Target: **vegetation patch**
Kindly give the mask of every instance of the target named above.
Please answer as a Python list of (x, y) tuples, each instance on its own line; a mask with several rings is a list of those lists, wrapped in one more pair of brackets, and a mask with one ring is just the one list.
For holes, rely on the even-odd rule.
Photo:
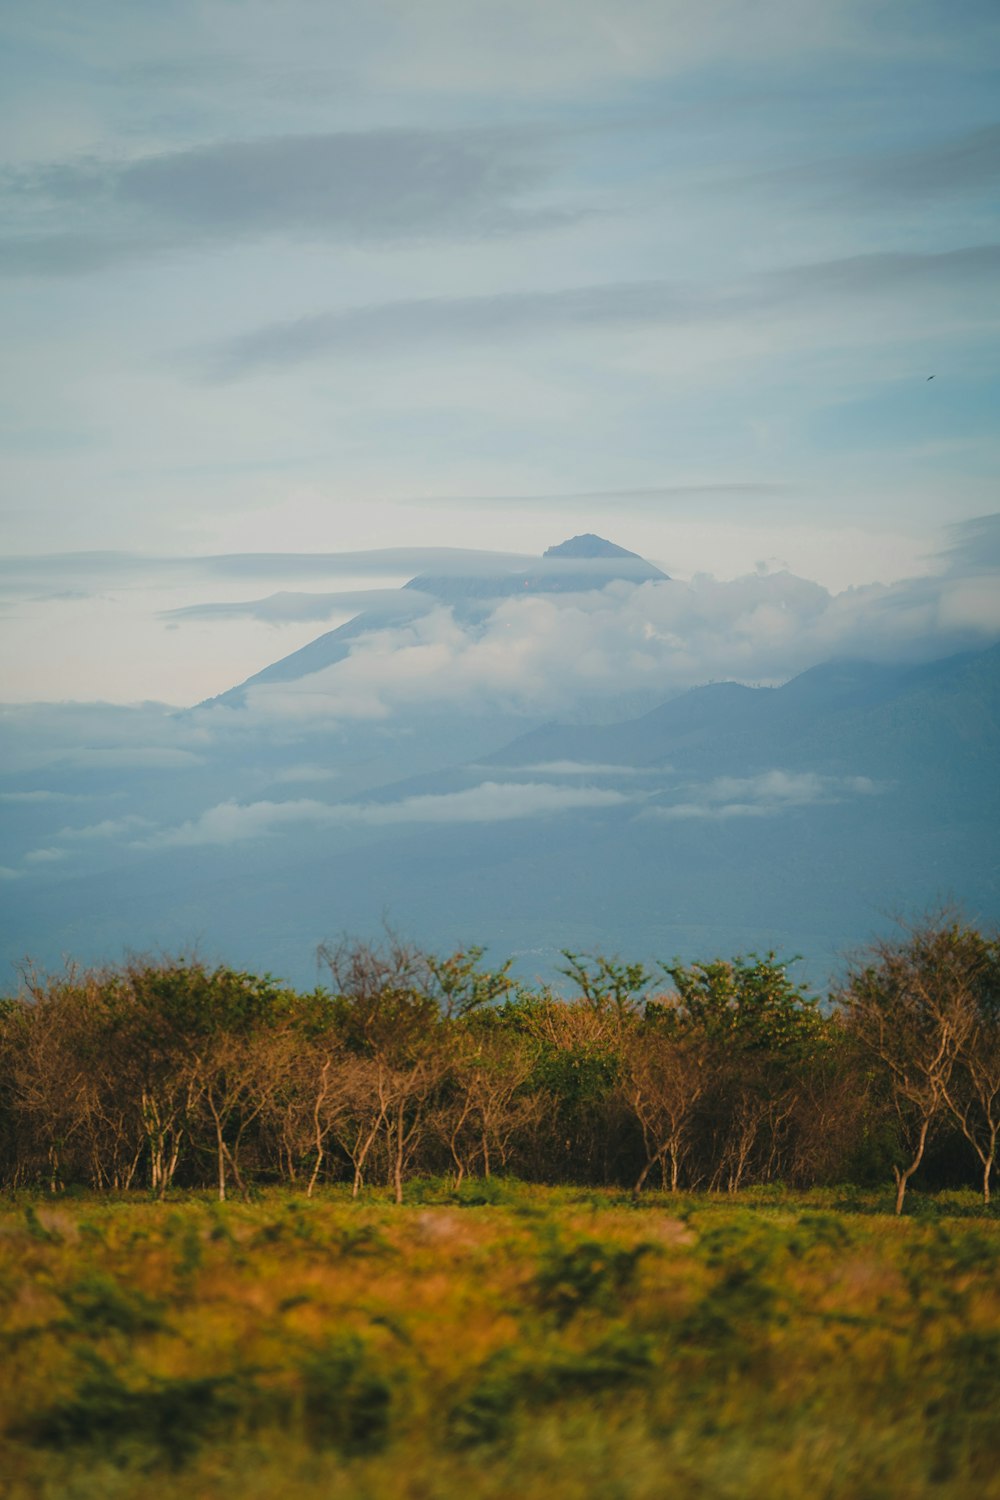
[(46, 1212), (44, 1199), (15, 1194), (0, 1202), (0, 1292), (5, 1339), (0, 1372), (0, 1441), (12, 1500), (108, 1495), (117, 1500), (255, 1500), (267, 1493), (409, 1500), (616, 1493), (626, 1500), (656, 1500), (666, 1483), (684, 1500), (715, 1493), (727, 1500), (795, 1500), (801, 1496), (1000, 1500), (995, 1460), (1000, 1406), (1000, 1227), (972, 1192), (944, 1197), (938, 1217), (895, 1217), (861, 1189), (850, 1213), (834, 1208), (839, 1190), (715, 1196), (648, 1192), (638, 1213), (631, 1191), (591, 1193), (519, 1183), (511, 1201), (460, 1209), (443, 1183), (422, 1203), (398, 1207), (391, 1189), (355, 1202), (348, 1185), (303, 1198), (268, 1188), (252, 1203), (214, 1203), (204, 1195), (62, 1200), (60, 1238), (25, 1238), (25, 1208)]
[(867, 954), (827, 1007), (803, 993), (774, 954), (649, 970), (612, 960), (567, 954), (575, 999), (515, 986), (507, 967), (485, 972), (477, 949), (440, 961), (396, 945), (330, 953), (328, 988), (298, 995), (269, 978), (171, 961), (40, 979), (0, 1009), (0, 1430), (6, 1500), (321, 1500), (483, 1500), (622, 1499), (796, 1500), (814, 1492), (835, 1500), (1000, 1500), (1000, 1219), (990, 1193), (1000, 1122), (1000, 947), (949, 918)]

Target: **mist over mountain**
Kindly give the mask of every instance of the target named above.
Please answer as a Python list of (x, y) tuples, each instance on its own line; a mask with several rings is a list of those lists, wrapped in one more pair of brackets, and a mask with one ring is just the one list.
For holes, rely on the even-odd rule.
[[(470, 565), (466, 557), (423, 576), (197, 708), (27, 705), (4, 712), (7, 771), (0, 780), (0, 807), (6, 828), (1, 941), (7, 961), (114, 960), (126, 949), (169, 951), (196, 944), (208, 956), (310, 982), (317, 944), (345, 933), (376, 936), (384, 920), (429, 948), (484, 943), (528, 974), (551, 977), (563, 946), (646, 958), (695, 958), (760, 948), (802, 953), (811, 978), (822, 985), (849, 949), (901, 914), (953, 898), (986, 923), (1000, 913), (995, 845), (1000, 807), (1000, 645), (908, 661), (890, 632), (870, 637), (868, 659), (843, 653), (767, 684), (764, 672), (829, 639), (830, 596), (786, 575), (686, 585), (615, 544), (587, 534), (550, 548), (540, 559)], [(741, 680), (686, 682), (722, 654), (725, 642)]]
[(453, 619), (470, 628), (484, 623), (502, 599), (560, 594), (587, 594), (615, 583), (637, 584), (669, 581), (666, 574), (639, 556), (595, 535), (586, 534), (547, 549), (540, 560), (491, 572), (483, 563), (473, 571), (455, 565), (447, 571), (418, 575), (402, 586), (393, 610), (364, 610), (354, 618), (207, 702), (233, 707), (245, 703), (248, 689), (263, 685), (295, 681), (348, 659), (358, 641), (383, 628), (389, 619), (401, 625), (443, 606), (449, 609)]

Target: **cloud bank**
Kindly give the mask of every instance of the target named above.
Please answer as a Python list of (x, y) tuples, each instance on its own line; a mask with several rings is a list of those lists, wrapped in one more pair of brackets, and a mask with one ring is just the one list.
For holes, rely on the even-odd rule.
[(876, 794), (880, 789), (870, 778), (863, 776), (832, 776), (809, 772), (798, 773), (775, 769), (749, 778), (719, 777), (695, 789), (696, 795), (691, 800), (646, 809), (646, 815), (662, 820), (678, 820), (703, 819), (725, 821), (734, 818), (774, 816), (798, 808)]
[(591, 787), (561, 787), (538, 783), (484, 782), (475, 787), (453, 793), (416, 795), (393, 802), (330, 804), (307, 798), (283, 802), (263, 801), (247, 804), (230, 801), (211, 807), (194, 820), (143, 841), (143, 847), (227, 845), (270, 836), (294, 827), (362, 826), (381, 827), (403, 824), (486, 823), (526, 818), (532, 819), (568, 812), (618, 807), (629, 799), (621, 792)]
[(307, 725), (311, 721), (390, 720), (395, 713), (444, 708), (556, 716), (580, 712), (581, 706), (638, 692), (653, 701), (715, 679), (778, 684), (819, 662), (839, 657), (908, 663), (987, 646), (1000, 637), (1000, 587), (988, 553), (1000, 528), (1000, 518), (985, 518), (958, 534), (942, 572), (888, 586), (872, 585), (836, 593), (785, 572), (759, 572), (727, 582), (701, 575), (689, 582), (612, 583), (603, 589), (570, 595), (534, 595), (506, 598), (471, 623), (443, 604), (417, 619), (368, 631), (353, 641), (347, 658), (296, 680), (255, 685), (246, 691), (246, 722)]

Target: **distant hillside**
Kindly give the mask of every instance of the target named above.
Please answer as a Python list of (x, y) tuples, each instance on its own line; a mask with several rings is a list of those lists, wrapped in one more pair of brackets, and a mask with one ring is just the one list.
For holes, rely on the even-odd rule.
[[(671, 959), (772, 948), (806, 955), (806, 972), (820, 986), (850, 949), (892, 920), (953, 898), (986, 927), (1000, 919), (1000, 776), (1000, 648), (908, 668), (831, 661), (773, 689), (718, 682), (684, 693), (625, 723), (551, 726), (512, 735), (516, 718), (413, 717), (394, 735), (378, 722), (287, 741), (280, 736), (244, 745), (226, 740), (214, 757), (193, 757), (176, 769), (47, 769), (21, 777), (7, 814), (26, 845), (43, 851), (36, 876), (6, 882), (2, 941), (9, 958), (117, 957), (123, 949), (170, 949), (197, 943), (208, 955), (310, 981), (316, 944), (346, 933), (373, 934), (385, 918), (427, 947), (451, 948), (476, 941), (517, 956), (522, 973), (552, 975), (562, 947)], [(62, 861), (46, 853), (79, 797), (88, 823), (110, 835), (76, 840)], [(143, 832), (154, 806), (176, 833), (159, 839)], [(42, 785), (65, 804), (31, 800)], [(110, 833), (136, 824), (115, 843)]]
[(707, 772), (732, 774), (776, 764), (889, 776), (919, 767), (951, 776), (957, 769), (994, 772), (1000, 752), (1000, 646), (908, 668), (838, 660), (812, 668), (779, 688), (752, 689), (736, 683), (712, 684), (686, 692), (632, 721), (604, 726), (549, 725), (525, 734), (497, 752), (489, 762), (512, 767), (563, 760), (649, 766), (672, 762)]

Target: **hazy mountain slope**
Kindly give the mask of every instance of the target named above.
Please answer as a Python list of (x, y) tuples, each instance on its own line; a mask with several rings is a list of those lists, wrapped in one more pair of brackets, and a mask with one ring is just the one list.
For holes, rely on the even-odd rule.
[(348, 934), (377, 935), (384, 918), (408, 936), (437, 948), (482, 941), (498, 956), (516, 953), (530, 972), (551, 972), (562, 946), (622, 952), (640, 957), (703, 957), (757, 947), (804, 953), (813, 980), (821, 983), (839, 952), (866, 939), (896, 913), (911, 914), (941, 900), (957, 899), (978, 919), (995, 921), (1000, 905), (995, 848), (996, 811), (945, 793), (929, 808), (921, 796), (896, 787), (876, 801), (793, 807), (773, 816), (662, 822), (611, 811), (488, 826), (444, 826), (383, 830), (359, 846), (341, 834), (303, 831), (295, 840), (255, 846), (165, 850), (129, 870), (109, 870), (100, 882), (76, 879), (52, 888), (44, 913), (15, 890), (6, 920), (16, 920), (26, 950), (53, 962), (62, 951), (88, 957), (197, 944), (206, 954), (310, 980), (316, 944)]
[[(833, 662), (776, 690), (717, 684), (685, 694), (625, 725), (539, 729), (496, 749), (491, 757), (370, 787), (355, 821), (322, 823), (323, 808), (353, 795), (331, 784), (258, 791), (256, 797), (317, 797), (317, 816), (232, 844), (205, 841), (108, 851), (77, 875), (39, 867), (39, 884), (13, 880), (5, 890), (4, 949), (13, 960), (29, 952), (48, 964), (67, 951), (85, 959), (117, 956), (123, 948), (156, 949), (199, 943), (207, 954), (312, 982), (316, 944), (349, 933), (375, 934), (386, 917), (408, 937), (435, 947), (485, 941), (499, 958), (516, 952), (527, 972), (552, 972), (561, 946), (612, 950), (638, 957), (703, 957), (757, 947), (804, 952), (813, 978), (823, 980), (841, 950), (866, 939), (895, 913), (911, 914), (942, 900), (958, 899), (979, 922), (1000, 918), (997, 836), (1000, 813), (1000, 649), (912, 668), (876, 668)], [(461, 795), (479, 797), (485, 781), (516, 799), (527, 787), (539, 810), (498, 822), (474, 821), (461, 810)], [(583, 786), (614, 794), (616, 805), (547, 812), (546, 793)], [(441, 798), (422, 822), (410, 798)]]
[(849, 763), (857, 774), (888, 774), (897, 766), (919, 760), (947, 771), (951, 752), (959, 753), (974, 766), (990, 767), (1000, 744), (1000, 646), (909, 668), (859, 662), (833, 662), (814, 667), (778, 689), (751, 689), (735, 683), (713, 684), (687, 692), (632, 721), (606, 726), (548, 725), (522, 735), (491, 757), (492, 764), (516, 767), (562, 760), (643, 766), (673, 763), (733, 774), (771, 764), (836, 769)]

